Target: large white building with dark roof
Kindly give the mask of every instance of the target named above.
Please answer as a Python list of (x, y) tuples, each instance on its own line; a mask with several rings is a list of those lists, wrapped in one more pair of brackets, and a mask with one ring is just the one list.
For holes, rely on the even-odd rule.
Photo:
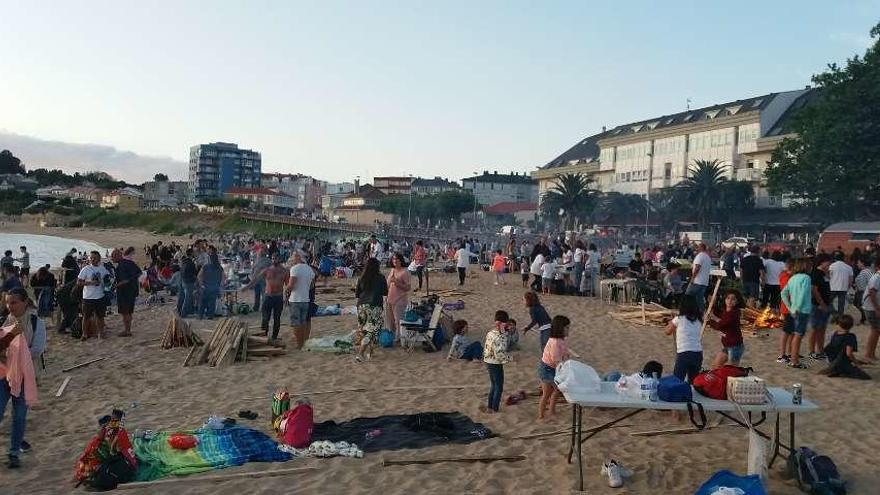
[(674, 186), (684, 180), (696, 160), (718, 160), (724, 165), (727, 178), (749, 182), (754, 186), (757, 207), (778, 207), (786, 204), (781, 198), (770, 196), (764, 184), (763, 172), (775, 147), (786, 134), (785, 123), (795, 111), (812, 101), (818, 93), (810, 88), (764, 95), (658, 117), (618, 126), (584, 138), (568, 150), (530, 174), (539, 182), (539, 195), (552, 188), (557, 176), (569, 173), (587, 174), (593, 178), (597, 189), (646, 196), (659, 189)]

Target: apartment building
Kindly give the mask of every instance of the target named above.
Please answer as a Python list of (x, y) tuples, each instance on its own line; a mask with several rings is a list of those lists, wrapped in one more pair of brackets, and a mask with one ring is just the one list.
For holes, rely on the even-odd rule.
[(321, 199), (325, 192), (327, 183), (306, 175), (300, 174), (292, 174), (270, 173), (268, 174), (261, 174), (261, 186), (265, 188), (275, 189), (284, 193), (293, 198), (295, 210), (312, 212), (321, 208)]
[(195, 145), (190, 148), (188, 195), (191, 202), (213, 197), (221, 197), (232, 188), (249, 188), (260, 187), (261, 156), (259, 152), (247, 149), (241, 149), (234, 143), (215, 142), (215, 143)]
[(471, 191), (482, 206), (492, 206), (504, 202), (521, 203), (536, 203), (538, 199), (538, 181), (534, 179), (525, 173), (516, 173), (500, 174), (496, 171), (492, 172), (485, 171), (480, 175), (462, 179), (462, 190)]
[(170, 208), (177, 208), (186, 205), (189, 184), (185, 181), (148, 181), (143, 184), (144, 190), (143, 199), (144, 207), (149, 209)]
[(673, 186), (683, 181), (696, 160), (719, 160), (725, 167), (725, 174), (728, 179), (746, 181), (753, 185), (757, 207), (779, 207), (787, 205), (783, 198), (769, 196), (763, 174), (773, 150), (785, 135), (785, 121), (815, 97), (817, 91), (808, 89), (774, 93), (653, 118), (616, 127), (582, 139), (571, 148), (531, 174), (538, 181), (541, 194), (552, 188), (557, 176), (570, 173), (583, 173), (593, 178), (596, 189), (646, 196), (652, 191)]

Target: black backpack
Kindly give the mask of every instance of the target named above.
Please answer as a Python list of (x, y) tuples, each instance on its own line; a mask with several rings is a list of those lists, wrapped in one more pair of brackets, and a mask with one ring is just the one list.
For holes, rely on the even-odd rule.
[(847, 493), (845, 481), (841, 480), (836, 465), (828, 456), (820, 455), (806, 447), (800, 447), (790, 455), (787, 466), (789, 474), (796, 479), (801, 490), (812, 495), (843, 495)]
[(136, 473), (121, 454), (117, 454), (103, 461), (85, 483), (96, 491), (106, 491), (115, 489), (121, 483), (125, 483), (131, 481), (134, 477)]

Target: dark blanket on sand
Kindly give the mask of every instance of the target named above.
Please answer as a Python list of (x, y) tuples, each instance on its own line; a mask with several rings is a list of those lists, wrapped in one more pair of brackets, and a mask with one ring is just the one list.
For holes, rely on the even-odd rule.
[[(473, 422), (470, 418), (460, 413), (431, 413), (405, 415), (390, 415), (373, 418), (358, 418), (342, 423), (327, 421), (314, 425), (312, 440), (346, 441), (357, 445), (365, 452), (374, 452), (384, 450), (414, 449), (449, 443), (466, 444), (492, 437), (494, 434), (482, 424)], [(379, 429), (381, 433), (373, 438), (367, 438), (367, 434)]]

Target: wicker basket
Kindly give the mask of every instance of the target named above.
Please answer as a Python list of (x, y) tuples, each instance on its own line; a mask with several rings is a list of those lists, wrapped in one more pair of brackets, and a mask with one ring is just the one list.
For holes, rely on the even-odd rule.
[(766, 403), (768, 399), (768, 392), (766, 384), (764, 380), (758, 377), (752, 376), (744, 377), (728, 377), (727, 382), (727, 396), (729, 400), (741, 404), (753, 405)]

